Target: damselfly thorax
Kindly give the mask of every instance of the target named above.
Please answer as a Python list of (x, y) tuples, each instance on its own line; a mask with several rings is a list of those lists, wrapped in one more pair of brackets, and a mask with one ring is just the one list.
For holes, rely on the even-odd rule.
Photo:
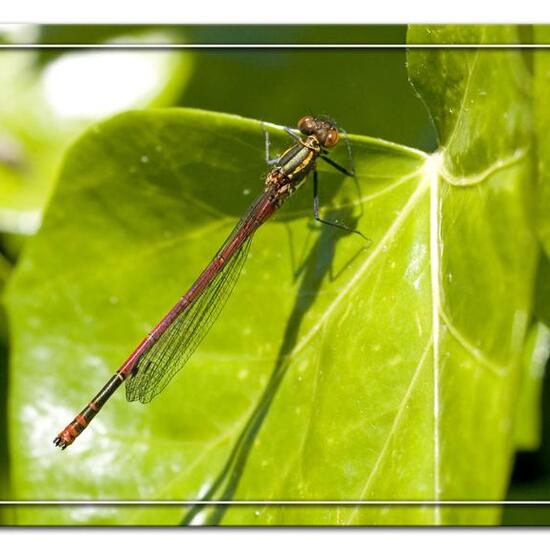
[(317, 137), (311, 135), (305, 139), (301, 139), (295, 144), (285, 150), (277, 160), (274, 169), (270, 171), (266, 178), (265, 188), (266, 192), (270, 192), (281, 203), (295, 192), (304, 182), (307, 176), (315, 166), (315, 161), (322, 149)]

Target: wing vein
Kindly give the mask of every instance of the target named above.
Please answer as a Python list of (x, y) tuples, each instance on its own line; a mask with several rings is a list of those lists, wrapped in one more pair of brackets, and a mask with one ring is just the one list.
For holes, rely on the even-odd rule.
[[(242, 231), (244, 235), (239, 246), (211, 278), (203, 290), (175, 319), (172, 323), (140, 357), (136, 362), (131, 375), (126, 382), (126, 396), (129, 401), (139, 400), (143, 403), (149, 402), (164, 389), (173, 377), (185, 364), (206, 335), (218, 317), (232, 292), (243, 268), (252, 240), (253, 233), (262, 222), (265, 214), (266, 195), (262, 194), (252, 205), (226, 240), (214, 258), (219, 257), (229, 244), (234, 242)], [(203, 275), (212, 267), (210, 263)]]

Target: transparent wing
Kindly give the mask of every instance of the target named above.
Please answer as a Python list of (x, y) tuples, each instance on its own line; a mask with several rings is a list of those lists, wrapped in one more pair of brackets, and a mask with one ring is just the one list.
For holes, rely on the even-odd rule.
[(244, 265), (252, 239), (251, 234), (243, 243), (240, 248), (210, 282), (202, 294), (183, 311), (153, 345), (153, 346), (140, 357), (133, 370), (135, 374), (126, 380), (126, 397), (130, 401), (138, 400), (146, 404), (162, 391), (172, 378), (185, 364), (206, 335), (223, 308), (233, 289)]

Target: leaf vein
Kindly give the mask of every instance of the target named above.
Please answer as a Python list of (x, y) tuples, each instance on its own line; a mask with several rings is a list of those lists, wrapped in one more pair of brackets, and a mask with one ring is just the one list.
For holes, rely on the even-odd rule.
[[(402, 419), (407, 404), (411, 396), (420, 372), (425, 361), (432, 346), (433, 340), (431, 337), (425, 346), (406, 391), (399, 405), (391, 427), (385, 439), (383, 446), (364, 486), (359, 495), (358, 499), (363, 500), (375, 477), (389, 448), (390, 442), (396, 431)], [(360, 507), (356, 506), (347, 523), (349, 525), (356, 515)]]

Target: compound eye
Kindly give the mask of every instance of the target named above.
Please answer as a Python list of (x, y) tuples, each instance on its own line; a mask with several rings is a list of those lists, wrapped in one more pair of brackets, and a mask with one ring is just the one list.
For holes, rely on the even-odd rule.
[(330, 148), (334, 147), (338, 142), (339, 140), (339, 134), (337, 130), (333, 128), (327, 131), (323, 144), (325, 147)]
[(298, 125), (298, 129), (305, 135), (309, 135), (313, 134), (316, 128), (316, 123), (314, 117), (310, 116), (304, 116), (299, 120)]

